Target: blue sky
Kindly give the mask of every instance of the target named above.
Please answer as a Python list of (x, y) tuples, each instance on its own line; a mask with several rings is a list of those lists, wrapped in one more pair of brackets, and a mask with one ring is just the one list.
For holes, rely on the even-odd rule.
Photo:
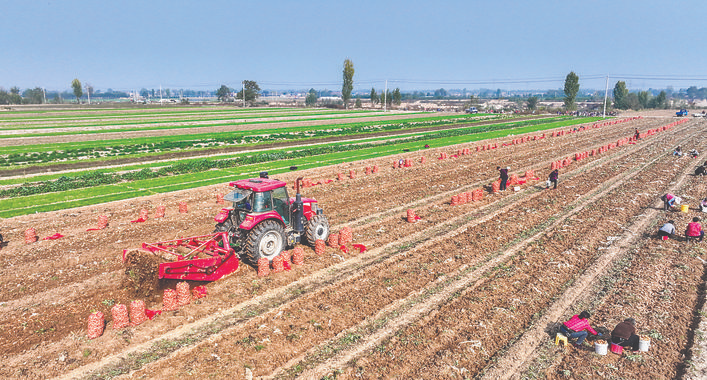
[(349, 57), (355, 66), (354, 85), (356, 91), (387, 86), (404, 90), (445, 88), (538, 89), (560, 88), (568, 72), (578, 73), (581, 87), (603, 89), (607, 73), (611, 88), (617, 80), (625, 80), (629, 88), (707, 86), (705, 67), (707, 1), (508, 1), (500, 0), (478, 1), (369, 1), (365, 0), (349, 1), (200, 1), (0, 0), (0, 87), (43, 88), (50, 90), (68, 90), (74, 77), (99, 89), (182, 88), (214, 90), (222, 84), (238, 88), (243, 79), (256, 80), (262, 89), (341, 89), (343, 61)]

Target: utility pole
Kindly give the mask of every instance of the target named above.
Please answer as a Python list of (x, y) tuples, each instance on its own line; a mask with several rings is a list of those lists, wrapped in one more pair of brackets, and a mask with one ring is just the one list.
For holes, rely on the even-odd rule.
[(605, 118), (606, 114), (606, 107), (607, 103), (608, 91), (609, 77), (607, 74), (606, 81), (605, 94), (603, 112), (603, 118)]
[(245, 89), (244, 84), (245, 86), (245, 81), (242, 81), (242, 90), (243, 104), (243, 108), (245, 108), (245, 99), (246, 95), (245, 93)]
[(46, 98), (46, 90), (45, 88), (41, 89), (43, 90), (43, 96), (44, 104), (46, 104), (47, 103)]
[(91, 104), (90, 101), (90, 94), (89, 87), (90, 87), (87, 83), (86, 87), (86, 91), (88, 99), (88, 103), (89, 105)]
[(385, 80), (384, 94), (383, 99), (384, 97), (384, 112), (387, 112), (387, 80)]

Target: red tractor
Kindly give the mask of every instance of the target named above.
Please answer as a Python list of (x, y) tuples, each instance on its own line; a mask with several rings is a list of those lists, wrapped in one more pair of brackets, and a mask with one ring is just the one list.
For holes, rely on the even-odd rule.
[(253, 264), (263, 257), (270, 261), (287, 248), (303, 241), (313, 246), (317, 239), (327, 240), (330, 230), (328, 220), (314, 199), (301, 197), (299, 193), (300, 177), (295, 184), (296, 197), (289, 198), (285, 182), (268, 178), (264, 171), (259, 178), (234, 181), (228, 184), (235, 189), (224, 196), (224, 200), (232, 202), (232, 207), (223, 209), (214, 218), (217, 223), (213, 234), (152, 243), (143, 243), (141, 249), (123, 250), (123, 261), (127, 263), (126, 274), (137, 289), (145, 283), (154, 285), (156, 273), (158, 279), (170, 279), (204, 281), (214, 281), (237, 270), (239, 266), (239, 255)]
[(318, 239), (326, 240), (330, 232), (328, 220), (314, 198), (301, 198), (299, 191), (300, 177), (295, 184), (296, 197), (292, 198), (288, 196), (285, 182), (269, 178), (261, 174), (261, 178), (240, 180), (228, 183), (235, 189), (225, 196), (223, 200), (233, 202), (233, 208), (225, 208), (214, 218), (217, 223), (214, 233), (227, 232), (230, 245), (238, 250), (255, 264), (261, 258), (266, 258), (270, 261), (288, 247), (291, 247), (300, 242), (312, 245)]

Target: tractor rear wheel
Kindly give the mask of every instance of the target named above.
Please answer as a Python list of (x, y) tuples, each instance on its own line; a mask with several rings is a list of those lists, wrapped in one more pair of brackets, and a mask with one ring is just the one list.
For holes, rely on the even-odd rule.
[(328, 219), (323, 215), (314, 215), (309, 221), (305, 229), (305, 236), (307, 243), (313, 246), (317, 240), (327, 240), (330, 230)]
[(274, 220), (265, 220), (252, 229), (248, 233), (245, 244), (245, 254), (251, 259), (252, 263), (257, 263), (260, 258), (266, 258), (271, 261), (282, 252), (285, 247), (285, 235), (283, 227)]

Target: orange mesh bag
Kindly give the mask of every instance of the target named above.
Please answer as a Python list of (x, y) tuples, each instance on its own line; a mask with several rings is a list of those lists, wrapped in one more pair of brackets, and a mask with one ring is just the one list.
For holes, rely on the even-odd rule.
[(271, 273), (278, 273), (284, 271), (284, 261), (282, 257), (282, 256), (279, 255), (272, 259), (272, 269)]
[(187, 305), (191, 302), (191, 296), (190, 287), (188, 283), (184, 281), (177, 283), (176, 288), (177, 298), (177, 302), (180, 307)]
[[(317, 239), (315, 242), (315, 252), (317, 255), (321, 255), (325, 253), (326, 247), (325, 241), (321, 239)], [(336, 242), (338, 246), (338, 241)], [(338, 240), (338, 236), (337, 239)]]
[(148, 319), (145, 310), (145, 304), (143, 300), (136, 300), (131, 302), (130, 307), (130, 317), (131, 325), (135, 326), (140, 324), (144, 322)]
[(352, 230), (350, 227), (346, 226), (340, 230), (339, 235), (339, 245), (345, 245), (351, 243), (353, 239)]
[(30, 228), (25, 231), (25, 243), (28, 244), (32, 243), (37, 241), (38, 239), (35, 228)]
[(97, 311), (89, 315), (88, 320), (87, 326), (88, 338), (93, 339), (100, 337), (103, 333), (105, 325), (105, 322), (103, 312)]
[(176, 290), (172, 289), (165, 289), (163, 295), (163, 310), (168, 311), (178, 310), (179, 307), (177, 299), (177, 294)]
[(126, 305), (122, 304), (116, 304), (111, 308), (111, 312), (113, 320), (112, 329), (121, 329), (129, 326), (130, 324), (128, 311)]
[(268, 259), (266, 258), (260, 258), (257, 263), (258, 269), (258, 277), (265, 277), (269, 275), (270, 271), (270, 263)]
[(331, 247), (339, 248), (339, 234), (335, 233), (330, 233), (329, 237), (328, 238), (328, 245)]
[(292, 260), (293, 264), (298, 265), (303, 265), (304, 263), (304, 250), (300, 247), (295, 247), (292, 252)]

